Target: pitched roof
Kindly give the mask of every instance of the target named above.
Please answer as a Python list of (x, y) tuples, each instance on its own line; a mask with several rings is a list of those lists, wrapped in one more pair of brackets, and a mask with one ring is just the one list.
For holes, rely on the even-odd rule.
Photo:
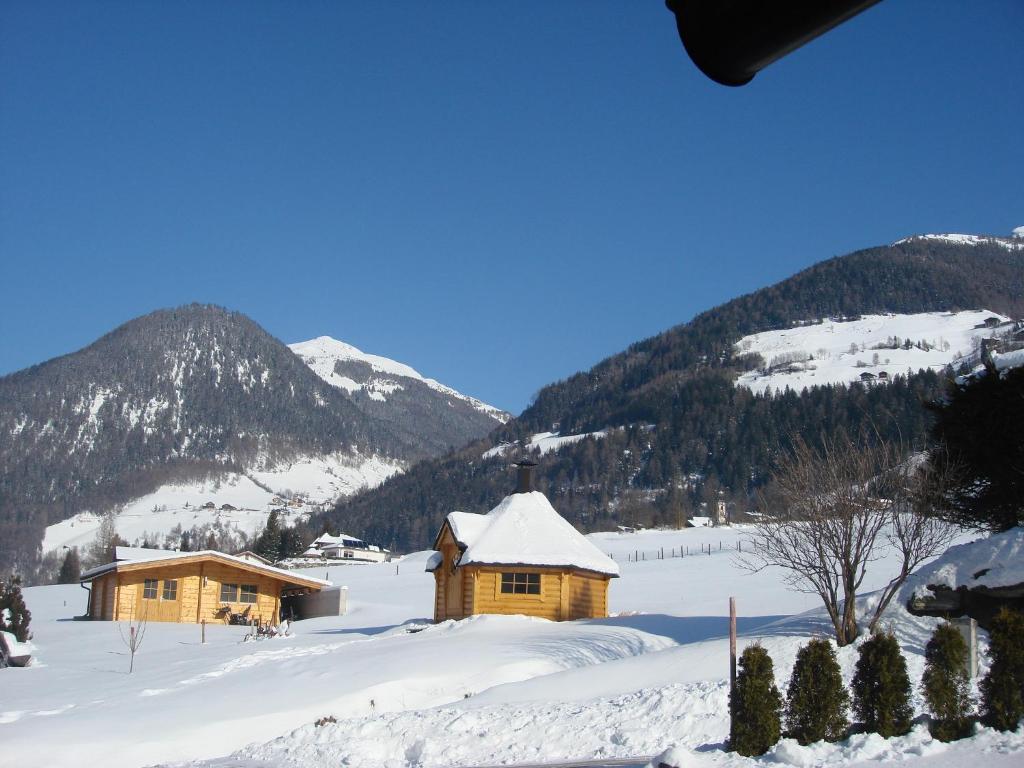
[(243, 559), (235, 556), (211, 550), (205, 550), (194, 552), (181, 552), (165, 550), (153, 550), (118, 547), (115, 553), (116, 561), (85, 570), (80, 577), (80, 581), (84, 582), (111, 571), (125, 572), (145, 569), (157, 563), (162, 564), (169, 561), (183, 563), (214, 560), (238, 567), (239, 569), (271, 576), (289, 584), (311, 587), (321, 587), (330, 586), (331, 582), (316, 578), (299, 575), (289, 571)]
[(452, 511), (446, 519), (463, 552), (458, 565), (522, 565), (575, 568), (613, 576), (619, 576), (619, 566), (581, 534), (556, 511), (543, 493), (535, 492), (510, 494), (486, 515)]
[(340, 534), (336, 536), (324, 533), (314, 540), (312, 544), (335, 545), (343, 545), (347, 542), (364, 543), (361, 539), (345, 534)]

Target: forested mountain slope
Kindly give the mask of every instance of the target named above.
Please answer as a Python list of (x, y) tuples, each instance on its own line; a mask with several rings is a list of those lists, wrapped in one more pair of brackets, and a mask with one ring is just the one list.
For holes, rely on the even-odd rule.
[(782, 282), (734, 300), (600, 362), (590, 370), (544, 388), (527, 410), (483, 439), (439, 459), (425, 461), (374, 490), (344, 500), (326, 517), (331, 524), (400, 549), (426, 547), (445, 514), (452, 510), (483, 511), (506, 494), (512, 482), (509, 464), (538, 433), (589, 434), (544, 454), (537, 481), (564, 515), (583, 528), (606, 527), (616, 522), (677, 522), (703, 502), (726, 499), (735, 511), (748, 508), (751, 494), (768, 479), (774, 454), (797, 432), (814, 442), (819, 435), (842, 428), (854, 431), (869, 423), (882, 433), (920, 446), (929, 423), (921, 403), (940, 395), (944, 378), (934, 370), (894, 375), (888, 383), (815, 387), (800, 394), (790, 391), (757, 395), (734, 384), (739, 374), (765, 362), (736, 350), (735, 343), (747, 334), (833, 317), (851, 318), (866, 313), (907, 313), (983, 309), (1011, 317), (1024, 315), (1024, 253), (1020, 241), (985, 237), (971, 242), (925, 236), (824, 261)]
[(33, 556), (45, 527), (85, 509), (98, 512), (150, 492), (159, 486), (225, 471), (265, 472), (300, 457), (335, 456), (354, 465), (378, 456), (402, 467), (488, 432), (499, 420), (495, 415), (411, 381), (417, 388), (388, 404), (329, 384), (286, 346), (242, 314), (213, 306), (192, 305), (160, 311), (132, 320), (79, 351), (0, 378), (0, 565)]

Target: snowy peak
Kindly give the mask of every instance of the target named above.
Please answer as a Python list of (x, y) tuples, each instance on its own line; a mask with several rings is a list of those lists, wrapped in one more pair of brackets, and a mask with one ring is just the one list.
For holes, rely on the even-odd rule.
[(1024, 250), (1024, 227), (1019, 227), (1013, 230), (1012, 237), (1008, 238), (1002, 237), (951, 233), (915, 235), (895, 241), (892, 245), (897, 245), (919, 241), (935, 241), (960, 245), (976, 246), (981, 245), (996, 245), (1011, 250)]
[(314, 363), (321, 366), (330, 362), (332, 371), (334, 361), (354, 360), (366, 363), (376, 372), (423, 380), (427, 380), (418, 372), (409, 366), (382, 356), (365, 353), (354, 346), (328, 336), (321, 336), (314, 339), (289, 345), (292, 350), (316, 370)]
[(412, 367), (383, 356), (366, 353), (352, 345), (328, 336), (321, 336), (314, 339), (289, 345), (290, 349), (297, 355), (323, 380), (351, 394), (361, 390), (366, 392), (368, 397), (379, 402), (386, 402), (390, 394), (403, 389), (402, 382), (395, 379), (410, 379), (421, 383), (433, 391), (468, 405), (474, 410), (502, 423), (511, 418), (509, 414), (479, 400), (461, 393), (431, 378), (425, 377)]

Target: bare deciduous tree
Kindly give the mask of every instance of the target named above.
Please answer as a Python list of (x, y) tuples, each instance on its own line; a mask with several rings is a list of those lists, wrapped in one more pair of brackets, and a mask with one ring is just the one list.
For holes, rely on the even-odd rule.
[(773, 479), (774, 493), (771, 498), (762, 497), (760, 514), (755, 524), (755, 550), (741, 559), (743, 565), (754, 572), (773, 565), (788, 571), (785, 581), (795, 590), (819, 595), (833, 624), (838, 645), (851, 644), (858, 634), (856, 599), (870, 563), (894, 552), (898, 560), (897, 573), (881, 591), (870, 613), (868, 628), (874, 630), (881, 616), (910, 573), (926, 559), (938, 553), (947, 545), (955, 530), (929, 514), (929, 501), (941, 492), (942, 478), (924, 462), (907, 459), (898, 446), (865, 436), (857, 440), (842, 436), (822, 438), (822, 448), (813, 448), (800, 438), (795, 439), (792, 450), (781, 459)]
[(144, 637), (147, 625), (147, 618), (145, 612), (140, 619), (134, 619), (134, 611), (129, 617), (127, 632), (120, 621), (118, 624), (118, 630), (122, 641), (129, 650), (130, 662), (129, 674), (133, 673), (134, 663), (134, 659), (138, 649), (141, 645)]

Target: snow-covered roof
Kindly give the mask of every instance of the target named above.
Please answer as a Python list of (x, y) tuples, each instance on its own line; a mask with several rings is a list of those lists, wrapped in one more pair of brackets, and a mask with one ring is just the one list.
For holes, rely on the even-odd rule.
[[(194, 560), (211, 558), (235, 564), (249, 570), (255, 570), (276, 576), (289, 583), (302, 583), (311, 582), (324, 586), (330, 586), (332, 582), (307, 576), (300, 576), (288, 571), (212, 550), (204, 550), (192, 552), (181, 552), (165, 550), (154, 550), (123, 547), (117, 547), (114, 556), (119, 558), (113, 562), (91, 568), (81, 573), (80, 580), (87, 581), (107, 572), (122, 569), (130, 569), (134, 566), (156, 561)], [(137, 557), (120, 557), (139, 552)]]
[(1011, 529), (974, 542), (951, 547), (935, 560), (910, 576), (902, 590), (904, 600), (914, 597), (925, 598), (930, 595), (929, 585), (955, 590), (961, 587), (972, 588), (978, 587), (997, 588), (1024, 584), (1024, 526)]
[(328, 545), (343, 545), (347, 542), (363, 543), (362, 539), (345, 534), (340, 534), (335, 536), (325, 533), (314, 540), (313, 544)]
[(450, 513), (447, 520), (457, 541), (464, 550), (458, 564), (503, 565), (522, 565), (575, 568), (613, 576), (619, 576), (618, 565), (581, 534), (556, 511), (544, 494), (535, 491), (509, 495), (486, 515), (458, 512)]
[(468, 547), (473, 542), (477, 540), (490, 523), (490, 519), (485, 515), (455, 511), (448, 515), (448, 523), (457, 542), (464, 547)]
[(425, 572), (434, 572), (443, 562), (443, 557), (440, 552), (434, 551), (428, 558), (425, 565)]
[(993, 364), (997, 371), (1002, 372), (1014, 368), (1024, 366), (1024, 348), (1003, 353), (993, 352), (991, 356)]
[(178, 550), (168, 550), (152, 548), (148, 548), (117, 546), (115, 549), (115, 561), (138, 561), (162, 559), (166, 557), (172, 557), (181, 554)]

